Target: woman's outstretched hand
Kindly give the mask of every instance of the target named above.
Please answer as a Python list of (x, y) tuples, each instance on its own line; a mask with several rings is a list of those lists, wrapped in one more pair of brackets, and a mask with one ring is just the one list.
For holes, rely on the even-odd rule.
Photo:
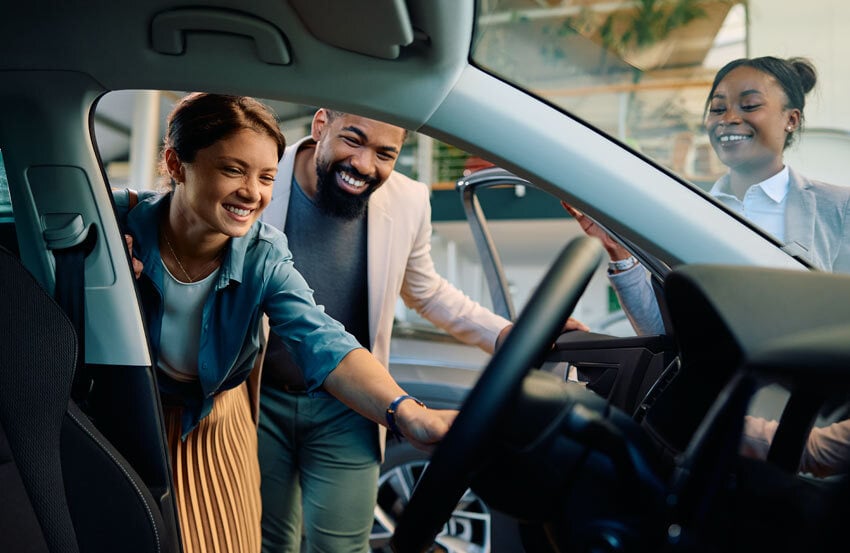
[(591, 219), (575, 208), (561, 200), (561, 206), (573, 216), (580, 225), (583, 231), (589, 236), (599, 238), (608, 253), (611, 260), (614, 261), (625, 259), (632, 254), (617, 242), (604, 230), (600, 227)]

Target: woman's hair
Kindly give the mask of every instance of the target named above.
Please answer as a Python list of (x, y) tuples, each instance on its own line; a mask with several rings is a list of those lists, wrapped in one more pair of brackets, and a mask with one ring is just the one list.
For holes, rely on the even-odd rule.
[(267, 135), (277, 143), (278, 159), (282, 157), (285, 146), (285, 138), (279, 127), (275, 113), (266, 105), (252, 97), (201, 93), (195, 92), (185, 96), (177, 102), (167, 119), (167, 129), (160, 162), (160, 170), (166, 178), (167, 187), (172, 188), (165, 163), (164, 150), (171, 148), (176, 152), (180, 160), (192, 163), (199, 151), (229, 137), (242, 129), (250, 129)]
[[(773, 77), (782, 88), (787, 98), (786, 109), (796, 109), (800, 110), (801, 128), (804, 117), (805, 95), (814, 88), (817, 80), (817, 72), (812, 62), (807, 59), (798, 57), (783, 59), (770, 56), (754, 58), (742, 58), (731, 61), (721, 68), (716, 74), (706, 102), (705, 111), (709, 109), (711, 99), (718, 85), (732, 70), (742, 66), (751, 67)], [(788, 133), (785, 142), (786, 148), (790, 145), (796, 133)]]

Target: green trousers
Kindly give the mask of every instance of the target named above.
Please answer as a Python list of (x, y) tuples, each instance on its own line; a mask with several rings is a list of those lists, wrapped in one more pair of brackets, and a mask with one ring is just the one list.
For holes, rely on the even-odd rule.
[[(261, 476), (263, 553), (369, 553), (368, 539), (373, 523), (380, 455), (376, 424), (356, 413), (331, 396), (311, 397), (305, 394), (293, 394), (263, 386), (262, 391), (258, 441)], [(305, 540), (303, 549), (301, 544), (302, 532)]]

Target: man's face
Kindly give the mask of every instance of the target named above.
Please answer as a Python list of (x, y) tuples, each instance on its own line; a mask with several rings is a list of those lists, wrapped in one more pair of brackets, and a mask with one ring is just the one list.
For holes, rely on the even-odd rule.
[(359, 116), (348, 114), (330, 115), (322, 109), (313, 120), (313, 137), (317, 140), (316, 161), (317, 182), (316, 201), (321, 210), (330, 215), (347, 219), (353, 219), (364, 216), (369, 196), (386, 181), (394, 167), (405, 137), (405, 132), (402, 128)]

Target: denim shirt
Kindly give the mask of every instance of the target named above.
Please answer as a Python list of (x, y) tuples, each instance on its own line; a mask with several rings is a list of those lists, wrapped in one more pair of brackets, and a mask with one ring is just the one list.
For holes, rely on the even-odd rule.
[[(304, 370), (309, 391), (317, 390), (328, 375), (349, 352), (362, 346), (314, 301), (312, 291), (294, 266), (285, 235), (280, 231), (258, 220), (244, 236), (230, 239), (215, 283), (204, 305), (198, 359), (198, 381), (189, 384), (175, 381), (161, 372), (156, 373), (159, 387), (165, 401), (175, 402), (184, 407), (182, 423), (183, 439), (211, 411), (214, 394), (238, 386), (248, 378), (259, 350), (262, 314), (268, 314), (271, 331), (280, 336), (292, 356)], [(161, 327), (163, 314), (162, 296), (164, 272), (158, 244), (159, 223), (169, 205), (171, 195), (140, 190), (138, 204), (128, 213), (129, 198), (126, 189), (114, 192), (119, 224), (134, 237), (134, 255), (145, 265), (138, 284), (155, 367), (161, 340)]]

